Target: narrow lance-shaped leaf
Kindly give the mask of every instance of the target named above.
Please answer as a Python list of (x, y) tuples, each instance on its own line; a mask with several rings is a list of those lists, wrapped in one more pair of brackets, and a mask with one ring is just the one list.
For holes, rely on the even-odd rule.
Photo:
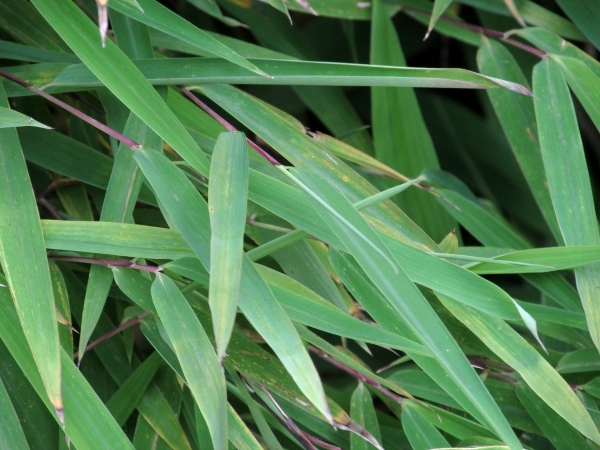
[[(422, 115), (414, 89), (401, 89), (389, 87), (372, 87), (371, 92), (373, 137), (376, 157), (381, 162), (409, 177), (416, 177), (426, 169), (440, 168), (433, 142)], [(396, 200), (403, 211), (437, 242), (456, 226), (455, 222), (447, 212), (438, 204), (433, 196), (423, 190), (412, 190)], [(393, 23), (387, 14), (387, 9), (380, 0), (373, 3), (373, 13), (371, 36), (370, 63), (375, 65), (406, 66), (406, 61)]]
[(406, 401), (402, 408), (402, 413), (401, 417), (403, 428), (413, 449), (416, 450), (425, 450), (434, 448), (438, 449), (443, 448), (449, 448), (450, 446), (448, 442), (429, 420), (421, 414), (417, 408), (412, 408), (412, 401)]
[(222, 133), (217, 140), (213, 153), (209, 186), (208, 204), (210, 216), (211, 232), (209, 302), (212, 314), (218, 359), (223, 359), (232, 330), (237, 308), (241, 279), (248, 184), (248, 160), (246, 139), (243, 133)]
[(372, 249), (375, 245), (393, 261), (393, 257), (368, 224), (342, 194), (331, 184), (307, 170), (294, 170), (294, 174), (325, 202), (336, 206), (339, 215), (343, 213), (346, 220), (352, 222), (370, 243), (368, 244), (334, 215), (314, 200), (313, 205), (332, 229), (345, 243), (364, 271), (384, 295), (389, 312), (393, 312), (393, 318), (397, 323), (397, 327), (405, 326), (424, 344), (431, 349), (436, 361), (443, 370), (446, 378), (451, 379), (458, 394), (457, 398), (469, 412), (495, 431), (512, 448), (521, 448), (520, 444), (498, 407), (479, 379), (464, 355), (452, 337), (426, 300), (396, 262), (396, 270), (386, 261), (382, 261), (378, 253)]
[[(487, 91), (490, 99), (510, 145), (538, 205), (557, 242), (562, 245), (562, 238), (552, 204), (545, 173), (541, 168), (543, 164), (535, 119), (534, 100), (523, 96), (505, 95), (499, 91)], [(477, 53), (478, 66), (482, 72), (500, 78), (514, 80), (527, 87), (527, 80), (513, 56), (503, 45), (487, 38), (482, 38), (483, 42)]]
[(566, 14), (585, 35), (594, 45), (596, 48), (600, 48), (600, 32), (597, 26), (600, 20), (600, 11), (595, 0), (557, 0), (557, 2)]
[(227, 449), (227, 401), (225, 379), (218, 360), (209, 339), (189, 304), (172, 280), (167, 275), (157, 274), (157, 278), (152, 285), (152, 297), (158, 313), (165, 328), (180, 363), (188, 385), (209, 428), (214, 448), (218, 450)]
[(578, 98), (595, 125), (597, 129), (600, 129), (600, 76), (587, 65), (578, 59), (566, 56), (557, 56), (552, 59), (558, 62), (563, 72), (570, 87)]
[(550, 407), (542, 402), (532, 389), (524, 383), (521, 382), (516, 385), (516, 394), (522, 404), (542, 430), (546, 438), (559, 450), (566, 450), (574, 448), (584, 449), (592, 447), (584, 437), (574, 429)]
[[(189, 163), (198, 171), (207, 175), (209, 170), (209, 162), (198, 146), (155, 90), (133, 64), (113, 42), (108, 39), (106, 48), (102, 49), (98, 42), (97, 30), (95, 26), (75, 4), (68, 0), (34, 0), (33, 4), (86, 65), (106, 86), (121, 101), (145, 123), (166, 141)], [(122, 76), (126, 73), (127, 77)]]
[(50, 129), (51, 127), (45, 125), (35, 120), (9, 108), (0, 107), (0, 128), (8, 128), (26, 126), (30, 126), (43, 128)]
[[(239, 305), (250, 322), (275, 352), (303, 393), (327, 419), (331, 421), (331, 417), (322, 385), (316, 369), (291, 321), (277, 301), (251, 261), (244, 255), (242, 263), (242, 281), (240, 290)], [(165, 156), (140, 148), (135, 150), (134, 156), (156, 193), (172, 222), (207, 270), (210, 266), (210, 233), (208, 205), (204, 199), (182, 172), (178, 169)]]
[(583, 405), (568, 384), (544, 358), (514, 330), (500, 319), (494, 318), (439, 294), (445, 306), (495, 353), (505, 362), (519, 373), (531, 389), (558, 414), (585, 436), (597, 443), (600, 443), (600, 433)]
[(427, 38), (433, 29), (436, 23), (439, 18), (450, 5), (452, 2), (452, 0), (435, 0), (432, 13), (429, 24), (427, 32), (425, 38)]
[[(60, 348), (53, 292), (43, 236), (36, 201), (16, 130), (10, 128), (0, 129), (0, 203), (2, 210), (0, 217), (0, 261), (18, 312), (20, 321), (49, 398), (60, 420), (64, 422), (61, 388)], [(0, 106), (7, 108), (8, 103), (4, 90), (0, 85)]]
[[(140, 170), (133, 158), (132, 151), (121, 143), (115, 158), (100, 216), (100, 221), (111, 222), (131, 222), (133, 208), (137, 200), (143, 177)], [(96, 325), (106, 301), (113, 278), (111, 270), (106, 267), (94, 264), (90, 269), (81, 324), (78, 357), (79, 363), (82, 360), (86, 346)], [(125, 127), (124, 134), (152, 148), (159, 147), (162, 142), (135, 114), (131, 113)]]
[[(451, 68), (430, 68), (394, 67), (381, 62), (377, 65), (270, 59), (251, 59), (256, 65), (271, 72), (272, 78), (263, 77), (226, 61), (214, 58), (171, 58), (169, 59), (142, 59), (128, 62), (139, 69), (144, 76), (152, 85), (209, 84), (234, 83), (239, 84), (264, 85), (353, 86), (418, 87), (431, 87), (469, 89), (505, 89), (525, 95), (532, 94), (522, 85), (463, 69)], [(9, 71), (34, 83), (43, 83), (46, 90), (52, 92), (101, 86), (107, 80), (86, 60), (85, 63), (66, 66), (60, 65), (52, 72), (46, 65), (40, 66), (40, 70), (30, 73), (17, 72), (17, 68)]]
[[(125, 450), (134, 449), (131, 443), (117, 424), (88, 382), (74, 364), (71, 357), (61, 350), (62, 375), (65, 424), (64, 431), (76, 448), (116, 448)], [(0, 290), (0, 339), (3, 343), (2, 348), (8, 350), (48, 410), (53, 411), (54, 408), (45, 392), (45, 387), (28, 346), (14, 306), (5, 288)], [(4, 279), (0, 276), (0, 283), (5, 283)]]
[[(363, 427), (370, 432), (377, 441), (381, 442), (381, 436), (376, 413), (371, 396), (364, 383), (360, 382), (357, 388), (353, 393), (351, 399), (351, 419), (359, 425)], [(375, 448), (371, 443), (367, 441), (357, 434), (352, 434), (350, 438), (352, 450), (367, 450)]]
[(24, 433), (19, 422), (19, 419), (12, 404), (11, 400), (1, 378), (0, 381), (0, 414), (2, 415), (2, 419), (0, 422), (0, 442), (8, 448), (15, 449), (30, 449)]
[[(534, 91), (539, 100), (535, 104), (535, 110), (538, 123), (543, 160), (556, 215), (566, 246), (600, 246), (600, 237), (589, 175), (580, 134), (571, 97), (565, 80), (557, 63), (551, 59), (546, 59), (535, 66), (533, 74)], [(599, 294), (597, 287), (597, 281), (600, 276), (600, 263), (574, 269), (578, 291), (583, 305), (591, 336), (596, 346), (600, 348), (600, 308), (598, 304)]]
[(200, 48), (207, 51), (211, 54), (230, 61), (246, 69), (257, 73), (263, 76), (268, 76), (262, 71), (232, 50), (183, 18), (159, 3), (155, 0), (138, 0), (139, 8), (126, 1), (122, 0), (112, 0), (109, 6), (126, 15), (149, 26), (160, 30), (175, 37), (179, 38)]

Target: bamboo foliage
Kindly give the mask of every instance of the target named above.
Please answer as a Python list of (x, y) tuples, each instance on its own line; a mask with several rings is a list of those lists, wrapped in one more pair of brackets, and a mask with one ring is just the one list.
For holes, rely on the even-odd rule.
[(267, 0), (108, 0), (99, 1), (0, 0), (0, 360), (0, 448), (51, 448), (304, 449), (549, 448), (595, 448), (599, 446), (600, 314), (598, 285), (600, 241), (596, 209), (600, 82), (598, 12), (593, 1), (375, 0)]

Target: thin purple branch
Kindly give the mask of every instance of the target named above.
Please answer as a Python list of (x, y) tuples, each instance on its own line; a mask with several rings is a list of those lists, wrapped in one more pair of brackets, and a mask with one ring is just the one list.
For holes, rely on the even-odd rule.
[[(231, 131), (238, 131), (237, 129), (216, 112), (203, 102), (186, 87), (181, 85), (179, 87), (187, 97), (191, 99), (194, 103), (216, 120), (228, 130)], [(282, 164), (280, 163), (254, 142), (247, 138), (246, 139), (248, 144), (257, 152), (273, 165), (278, 166)]]
[(113, 129), (80, 111), (55, 97), (32, 85), (27, 82), (0, 69), (0, 76), (10, 80), (32, 91), (83, 120), (100, 130), (113, 137), (124, 144), (131, 149), (139, 147), (141, 145), (130, 139)]
[[(470, 24), (454, 19), (448, 17), (440, 16), (438, 20), (444, 22), (456, 25), (465, 29), (494, 38), (499, 39), (507, 43), (523, 50), (539, 57), (540, 58), (545, 58), (546, 53), (536, 48), (510, 38), (505, 38), (505, 33), (479, 26)], [(404, 11), (426, 16), (432, 16), (429, 12), (418, 9), (413, 7), (403, 6), (402, 9)]]
[(339, 368), (354, 378), (358, 380), (366, 383), (397, 402), (397, 403), (401, 404), (405, 401), (403, 398), (382, 385), (375, 380), (365, 375), (334, 359), (327, 353), (311, 345), (310, 345), (308, 350)]
[[(126, 322), (117, 327), (99, 338), (87, 345), (85, 349), (86, 352), (91, 349), (112, 337), (122, 331), (133, 326), (137, 325), (142, 318), (149, 314), (147, 311), (146, 311)], [(79, 352), (76, 352), (73, 356), (74, 359), (78, 359), (79, 355)]]

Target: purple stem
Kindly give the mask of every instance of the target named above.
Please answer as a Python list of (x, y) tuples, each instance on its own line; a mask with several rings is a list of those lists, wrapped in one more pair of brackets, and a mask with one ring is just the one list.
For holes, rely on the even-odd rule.
[[(229, 131), (238, 131), (237, 129), (216, 112), (194, 95), (187, 87), (180, 85), (179, 87), (184, 93), (190, 99), (197, 105), (222, 125)], [(273, 165), (278, 166), (282, 164), (280, 163), (254, 142), (247, 138), (246, 139), (248, 144), (263, 157)]]
[(48, 259), (74, 262), (78, 262), (101, 265), (108, 267), (123, 267), (145, 271), (150, 272), (162, 272), (162, 267), (158, 266), (154, 266), (137, 264), (131, 261), (123, 260), (79, 257), (55, 255), (48, 255)]
[[(139, 323), (140, 319), (141, 319), (150, 313), (146, 311), (126, 322), (97, 339), (86, 346), (85, 350), (86, 352), (91, 349), (112, 337), (122, 331), (135, 325)], [(79, 358), (79, 353), (77, 352), (72, 356), (75, 360)]]
[[(539, 57), (539, 58), (543, 58), (546, 56), (546, 52), (540, 50), (533, 47), (510, 38), (505, 38), (505, 33), (479, 26), (470, 24), (454, 19), (448, 17), (440, 16), (438, 20), (444, 22), (456, 25), (465, 29), (491, 37), (502, 40), (507, 43), (523, 50)], [(432, 15), (426, 11), (411, 7), (405, 6), (401, 10), (421, 15), (430, 16)]]
[(397, 403), (401, 404), (405, 401), (403, 398), (382, 385), (377, 381), (334, 359), (327, 353), (311, 345), (310, 345), (308, 350), (339, 368), (357, 380), (365, 382), (385, 395), (396, 401)]
[(32, 91), (83, 120), (100, 130), (113, 137), (124, 144), (131, 149), (140, 147), (140, 145), (132, 140), (121, 134), (104, 124), (96, 120), (64, 102), (53, 96), (19, 78), (12, 75), (0, 69), (0, 76), (8, 79)]

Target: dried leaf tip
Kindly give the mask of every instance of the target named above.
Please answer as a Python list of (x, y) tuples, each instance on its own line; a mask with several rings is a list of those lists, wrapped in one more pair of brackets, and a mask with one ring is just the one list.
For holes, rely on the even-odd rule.
[(108, 14), (107, 10), (108, 0), (96, 0), (98, 11), (98, 22), (102, 43), (102, 47), (105, 48), (106, 46), (106, 36), (108, 28)]
[(64, 429), (65, 425), (65, 423), (64, 410), (62, 404), (62, 400), (59, 407), (55, 406), (54, 405), (54, 410), (60, 422), (63, 429)]

